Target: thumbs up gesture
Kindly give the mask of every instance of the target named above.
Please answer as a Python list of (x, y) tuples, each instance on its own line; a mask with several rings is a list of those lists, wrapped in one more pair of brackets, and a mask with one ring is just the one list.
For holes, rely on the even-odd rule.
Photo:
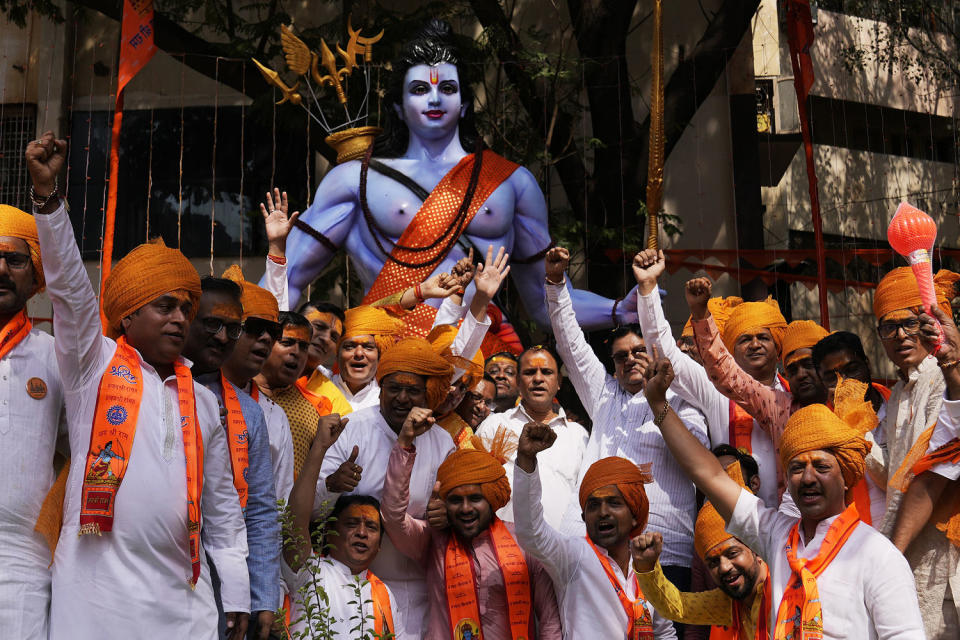
[(434, 485), (430, 499), (427, 506), (426, 518), (431, 527), (439, 530), (446, 529), (449, 525), (445, 503), (440, 496), (440, 483), (438, 480)]
[(362, 477), (362, 467), (356, 463), (359, 453), (359, 448), (355, 444), (348, 459), (343, 462), (333, 474), (329, 475), (326, 479), (326, 486), (329, 491), (335, 493), (348, 493), (356, 488)]

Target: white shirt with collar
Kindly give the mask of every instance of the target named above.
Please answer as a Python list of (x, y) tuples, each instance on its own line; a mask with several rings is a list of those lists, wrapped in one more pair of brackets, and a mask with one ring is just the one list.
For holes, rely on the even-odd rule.
[[(328, 492), (325, 481), (350, 455), (355, 445), (358, 449), (357, 463), (362, 469), (361, 480), (350, 494), (371, 496), (381, 500), (390, 452), (397, 440), (397, 436), (384, 419), (378, 406), (357, 411), (348, 416), (349, 421), (344, 431), (325, 455), (318, 481), (314, 507), (314, 517), (322, 517), (326, 510), (331, 509), (341, 494)], [(398, 622), (411, 636), (418, 637), (427, 617), (427, 598), (426, 577), (423, 567), (398, 551), (388, 537), (383, 536), (381, 549), (370, 568), (380, 578), (393, 589), (402, 621)], [(455, 448), (452, 438), (443, 428), (435, 426), (414, 439), (416, 458), (410, 480), (410, 498), (407, 511), (416, 518), (424, 518), (439, 466)]]
[(9, 638), (46, 638), (51, 584), (50, 551), (44, 538), (33, 529), (45, 497), (55, 480), (53, 461), (59, 436), (66, 433), (62, 385), (54, 351), (54, 340), (50, 334), (33, 329), (0, 360), (0, 497), (0, 562), (3, 578), (0, 582), (0, 627)]
[[(576, 318), (567, 286), (547, 283), (545, 287), (547, 303), (558, 351), (580, 399), (593, 422), (593, 427), (581, 467), (577, 488), (588, 467), (599, 459), (611, 456), (621, 456), (638, 465), (651, 462), (654, 482), (645, 486), (650, 503), (649, 530), (663, 533), (664, 548), (660, 560), (663, 566), (689, 566), (693, 553), (693, 530), (697, 511), (695, 486), (684, 474), (668, 449), (660, 431), (653, 423), (655, 416), (643, 393), (629, 394), (606, 369), (587, 342)], [(708, 446), (707, 428), (702, 413), (669, 390), (666, 398), (687, 428), (704, 446)], [(575, 493), (563, 518), (562, 533), (584, 535), (585, 529), (578, 499)]]
[[(527, 554), (536, 558), (541, 562), (553, 581), (560, 610), (564, 639), (579, 640), (590, 638), (617, 640), (626, 637), (628, 617), (606, 573), (602, 563), (585, 537), (562, 535), (544, 520), (540, 471), (543, 452), (538, 457), (537, 468), (529, 474), (516, 465), (512, 473), (514, 485), (515, 533), (518, 542)], [(651, 613), (654, 636), (657, 640), (677, 638), (673, 623), (661, 617), (647, 601), (644, 606)], [(637, 587), (631, 562), (625, 577), (616, 562), (610, 562), (621, 587), (629, 598), (636, 599)], [(605, 550), (597, 547), (605, 555)]]
[(227, 442), (215, 395), (197, 383), (193, 384), (198, 423), (203, 441), (203, 466), (201, 574), (195, 589), (190, 588), (191, 562), (188, 547), (186, 469), (175, 375), (162, 379), (154, 368), (140, 358), (143, 391), (136, 430), (123, 483), (116, 495), (112, 532), (78, 537), (81, 493), (100, 381), (118, 345), (102, 335), (97, 302), (77, 247), (69, 218), (63, 206), (52, 214), (36, 216), (49, 295), (53, 301), (56, 355), (64, 390), (72, 458), (65, 498), (62, 529), (53, 568), (50, 638), (124, 639), (143, 636), (145, 628), (158, 637), (216, 640), (218, 618), (207, 562), (214, 562), (222, 581), (221, 595), (225, 611), (249, 612), (250, 602), (246, 530), (232, 478)]
[[(868, 525), (859, 522), (847, 541), (816, 580), (822, 606), (824, 638), (842, 640), (902, 639), (921, 640), (925, 638), (913, 576), (906, 560), (887, 538)], [(749, 546), (767, 561), (771, 573), (772, 603), (768, 627), (773, 637), (779, 604), (792, 573), (785, 551), (789, 532), (799, 520), (767, 507), (756, 497), (743, 489), (726, 530)], [(812, 559), (817, 555), (835, 516), (821, 521), (812, 540), (805, 544), (801, 534), (797, 552), (799, 558)]]
[[(538, 463), (546, 483), (551, 489), (548, 495), (543, 496), (544, 517), (552, 527), (559, 528), (570, 500), (576, 496), (583, 458), (589, 436), (585, 428), (578, 423), (568, 420), (561, 406), (557, 416), (547, 423), (558, 437), (552, 446), (538, 456)], [(505, 412), (491, 414), (477, 427), (476, 434), (485, 440), (491, 441), (501, 426), (511, 434), (514, 442), (518, 441), (524, 425), (533, 420), (521, 404)], [(497, 511), (497, 516), (508, 522), (514, 522), (513, 500)], [(507, 476), (512, 483), (516, 454), (515, 450), (504, 465)]]
[(345, 398), (351, 406), (354, 412), (367, 408), (374, 407), (379, 407), (379, 402), (380, 388), (375, 378), (373, 378), (363, 387), (354, 394), (345, 382), (339, 373), (332, 376), (330, 379), (343, 394)]
[[(329, 633), (333, 638), (355, 638), (359, 612), (356, 591), (358, 586), (366, 580), (368, 572), (353, 574), (349, 568), (339, 561), (330, 557), (320, 557), (315, 555), (295, 574), (284, 560), (282, 564), (284, 579), (292, 586), (291, 605), (291, 631), (294, 636), (307, 630), (307, 621), (298, 622), (308, 604), (320, 611), (328, 607)], [(374, 614), (370, 583), (360, 586), (361, 600), (363, 604), (363, 614), (367, 620), (366, 629), (374, 630)], [(398, 640), (416, 637), (407, 635), (399, 624), (400, 617), (395, 596), (387, 585), (394, 628), (394, 637)], [(312, 623), (314, 632), (319, 633), (324, 628), (319, 613)], [(327, 598), (327, 604), (319, 597), (317, 588), (322, 588)]]

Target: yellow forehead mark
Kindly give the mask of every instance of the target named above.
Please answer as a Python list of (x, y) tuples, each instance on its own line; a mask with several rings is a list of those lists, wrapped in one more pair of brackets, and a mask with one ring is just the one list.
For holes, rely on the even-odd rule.
[(318, 311), (314, 309), (305, 314), (306, 319), (311, 322), (318, 321), (327, 324), (331, 329), (337, 333), (342, 333), (342, 324), (339, 318), (335, 315), (331, 313)]
[(516, 366), (516, 361), (511, 358), (504, 356), (498, 356), (490, 359), (487, 364), (507, 364), (511, 365)]
[(287, 325), (289, 326), (284, 327), (282, 335), (283, 338), (293, 338), (300, 341), (310, 341), (312, 334), (311, 330), (306, 327)]
[(23, 247), (11, 242), (4, 241), (0, 240), (0, 251), (23, 253)]
[(399, 372), (392, 375), (392, 381), (402, 385), (413, 386), (417, 386), (423, 382), (416, 375), (403, 372)]
[(608, 486), (600, 487), (591, 493), (590, 496), (602, 499), (615, 497), (619, 497), (622, 495), (616, 487), (610, 485)]
[(347, 507), (343, 514), (343, 519), (356, 518), (363, 520), (371, 520), (379, 523), (380, 516), (379, 512), (372, 505), (360, 504), (354, 504)]
[(228, 304), (215, 304), (211, 310), (211, 314), (218, 317), (229, 320), (240, 321), (242, 313), (240, 305), (226, 303)]
[(535, 353), (527, 357), (527, 362), (532, 366), (538, 368), (547, 368), (551, 367), (549, 360), (544, 353)]
[(183, 303), (191, 300), (191, 294), (186, 290), (182, 289), (178, 289), (164, 294), (164, 296), (168, 296), (173, 298), (177, 300), (178, 302)]

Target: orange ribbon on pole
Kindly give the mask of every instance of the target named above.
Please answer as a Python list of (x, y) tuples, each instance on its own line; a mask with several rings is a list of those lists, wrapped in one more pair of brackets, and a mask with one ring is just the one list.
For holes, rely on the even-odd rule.
[[(101, 293), (112, 266), (114, 233), (116, 212), (119, 163), (119, 138), (122, 124), (123, 102), (123, 90), (130, 81), (147, 63), (157, 51), (154, 39), (154, 15), (153, 0), (124, 0), (122, 19), (117, 91), (111, 138), (108, 197), (106, 205), (101, 270)], [(108, 325), (103, 314), (101, 296), (101, 320), (104, 327)]]

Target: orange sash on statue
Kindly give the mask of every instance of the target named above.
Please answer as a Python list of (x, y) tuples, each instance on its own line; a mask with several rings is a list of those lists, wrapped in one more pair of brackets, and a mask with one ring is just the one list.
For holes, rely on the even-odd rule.
[[(746, 640), (748, 636), (742, 625), (743, 602), (731, 598), (731, 626), (713, 625), (711, 629), (709, 640)], [(767, 630), (772, 597), (770, 576), (766, 564), (763, 562), (764, 575), (763, 594), (757, 619), (754, 640), (768, 640), (769, 635)]]
[(28, 335), (33, 325), (28, 318), (25, 311), (23, 310), (14, 315), (0, 331), (0, 360), (4, 357)]
[[(531, 607), (532, 600), (528, 568), (522, 552), (508, 529), (499, 518), (494, 517), (489, 528), (491, 539), (503, 577), (508, 608), (508, 620), (513, 640), (533, 638)], [(476, 581), (472, 566), (472, 556), (455, 535), (451, 535), (447, 543), (445, 554), (445, 578), (447, 602), (453, 640), (461, 638), (468, 629), (474, 638), (483, 638), (478, 601)]]
[[(115, 498), (127, 468), (138, 421), (139, 408), (144, 391), (138, 354), (122, 335), (117, 342), (117, 349), (101, 379), (95, 408), (90, 445), (86, 458), (86, 472), (82, 488), (79, 535), (108, 532), (112, 530)], [(188, 367), (178, 360), (174, 365), (176, 377), (180, 418), (186, 463), (188, 531), (188, 543), (192, 567), (191, 587), (195, 586), (200, 574), (200, 501), (203, 483), (203, 443), (197, 420), (192, 376)]]
[(367, 572), (367, 579), (371, 588), (371, 597), (374, 613), (374, 628), (375, 634), (379, 637), (394, 633), (394, 625), (389, 594), (386, 585), (376, 576), (369, 570)]
[[(458, 224), (454, 224), (467, 194), (476, 154), (469, 154), (444, 176), (426, 199), (397, 242), (387, 261), (361, 303), (368, 304), (419, 284), (431, 274), (469, 224), (480, 207), (499, 186), (517, 169), (518, 165), (486, 149), (483, 153), (480, 175), (464, 219)], [(403, 319), (409, 328), (424, 336), (430, 331), (436, 311), (430, 305), (420, 304)], [(436, 241), (452, 226), (456, 237)], [(425, 266), (404, 266), (403, 262), (409, 264)]]
[(654, 636), (652, 624), (652, 617), (645, 605), (646, 603), (636, 577), (634, 577), (637, 599), (632, 601), (626, 594), (613, 570), (609, 557), (599, 551), (592, 541), (586, 536), (587, 541), (595, 553), (603, 568), (620, 601), (629, 620), (626, 635), (627, 640), (653, 640)]
[(233, 480), (234, 485), (239, 497), (241, 508), (245, 510), (248, 497), (248, 487), (246, 476), (249, 464), (248, 453), (248, 432), (237, 394), (232, 385), (221, 373), (221, 384), (223, 392), (223, 400), (226, 411), (226, 426)]
[(774, 640), (822, 640), (824, 623), (817, 583), (817, 579), (836, 556), (860, 522), (856, 507), (851, 503), (833, 522), (827, 532), (816, 557), (810, 560), (797, 557), (796, 552), (799, 541), (799, 521), (791, 529), (785, 551), (792, 572), (779, 606), (774, 636)]

